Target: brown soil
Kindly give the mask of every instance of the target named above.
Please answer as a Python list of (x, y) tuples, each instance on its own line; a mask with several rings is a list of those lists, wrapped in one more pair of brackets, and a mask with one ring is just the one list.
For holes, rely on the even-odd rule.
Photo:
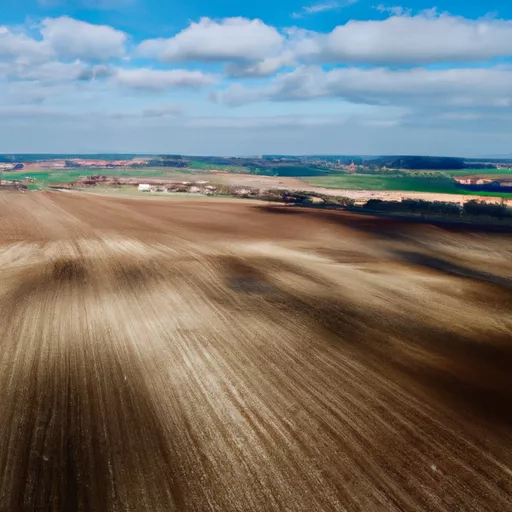
[(0, 404), (0, 510), (295, 511), (359, 510), (364, 511), (503, 511), (512, 509), (512, 271), (512, 244), (508, 237), (334, 212), (274, 207), (230, 201), (149, 201), (55, 192), (24, 193), (0, 193)]

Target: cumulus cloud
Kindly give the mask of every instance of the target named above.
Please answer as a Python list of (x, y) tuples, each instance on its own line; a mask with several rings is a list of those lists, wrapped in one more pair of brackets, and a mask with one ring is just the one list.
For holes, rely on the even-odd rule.
[(199, 22), (194, 22), (188, 27), (170, 39), (155, 39), (144, 41), (139, 45), (138, 54), (145, 57), (156, 58), (166, 62), (181, 61), (215, 61), (219, 62), (237, 60), (261, 60), (279, 52), (283, 43), (283, 36), (274, 28), (257, 19), (250, 20), (242, 17), (235, 17), (217, 21), (207, 18), (201, 18)]
[(107, 25), (96, 25), (76, 20), (67, 16), (57, 18), (46, 18), (42, 23), (41, 33), (43, 37), (43, 43), (49, 47), (60, 58), (104, 61), (123, 57), (125, 53), (126, 34)]
[(481, 61), (500, 56), (512, 55), (512, 22), (494, 19), (471, 20), (443, 14), (439, 15), (433, 9), (414, 16), (398, 11), (399, 15), (394, 15), (382, 21), (361, 21), (353, 20), (336, 28), (329, 34), (310, 33), (308, 37), (303, 37), (297, 44), (296, 51), (298, 58), (335, 63), (406, 64), (424, 64), (440, 62), (458, 62)]
[(464, 108), (475, 106), (504, 107), (512, 105), (512, 70), (497, 68), (431, 70), (420, 68), (401, 70), (392, 70), (385, 68), (362, 69), (358, 68), (344, 68), (325, 71), (318, 67), (302, 66), (291, 72), (278, 75), (267, 87), (247, 87), (237, 84), (229, 87), (221, 97), (226, 104), (237, 105), (260, 101), (287, 101), (308, 100), (318, 98), (342, 98), (350, 102), (380, 105), (446, 105)]
[(76, 60), (72, 62), (49, 61), (39, 64), (28, 64), (16, 62), (0, 62), (0, 79), (5, 79), (14, 85), (20, 86), (26, 83), (33, 83), (35, 87), (36, 85), (45, 86), (49, 84), (64, 84), (79, 81), (92, 81), (109, 76), (112, 72), (110, 66), (100, 65), (92, 66), (80, 60)]
[[(261, 128), (263, 134), (271, 130), (320, 129), (350, 115), (352, 110), (372, 110), (372, 116), (350, 119), (350, 127), (373, 129), (394, 126), (455, 127), (476, 126), (481, 122), (505, 128), (512, 118), (512, 67), (469, 67), (469, 62), (485, 62), (497, 57), (512, 56), (512, 22), (491, 18), (471, 20), (430, 11), (413, 16), (406, 9), (380, 7), (388, 18), (380, 21), (351, 21), (325, 34), (295, 27), (278, 29), (258, 20), (235, 18), (216, 20), (201, 18), (171, 38), (145, 41), (135, 51), (135, 55), (167, 62), (221, 63), (228, 78), (274, 77), (251, 84), (247, 80), (227, 87), (219, 75), (177, 64), (181, 69), (155, 69), (157, 63), (149, 62), (136, 69), (137, 60), (126, 64), (128, 35), (110, 26), (90, 24), (67, 17), (45, 19), (36, 27), (0, 27), (0, 114), (23, 117), (28, 125), (30, 115), (58, 119), (59, 113), (74, 112), (77, 116), (91, 105), (102, 111), (91, 117), (91, 122), (114, 123), (121, 118), (133, 126), (186, 126), (199, 130), (212, 126), (233, 130)], [(164, 94), (174, 88), (198, 88), (218, 85), (204, 92), (218, 105), (211, 106), (212, 112), (225, 113), (216, 119), (178, 117), (182, 109)], [(225, 107), (257, 102), (293, 102), (301, 102), (300, 106), (270, 104), (261, 108), (261, 117), (237, 117), (245, 112), (260, 115), (260, 106), (233, 111)], [(435, 69), (437, 62), (465, 62), (465, 68)], [(328, 1), (303, 9), (311, 14), (323, 11)], [(164, 104), (144, 106), (143, 101), (153, 101), (156, 92)], [(264, 117), (271, 112), (291, 112), (291, 116)], [(386, 115), (372, 117), (374, 111), (385, 111)], [(331, 104), (340, 109), (336, 116), (330, 109)]]
[(76, 61), (71, 63), (66, 63), (54, 61), (45, 63), (38, 66), (28, 66), (18, 67), (12, 70), (18, 79), (23, 80), (45, 82), (61, 82), (77, 80), (85, 74), (89, 67), (84, 63), (80, 61)]
[(6, 59), (11, 62), (24, 63), (30, 63), (41, 62), (48, 59), (51, 55), (52, 51), (46, 43), (34, 40), (25, 34), (14, 31), (4, 26), (0, 26), (0, 60)]
[(252, 62), (236, 62), (226, 66), (225, 70), (228, 75), (232, 77), (263, 77), (273, 75), (283, 67), (292, 66), (295, 64), (295, 57), (292, 51), (284, 51), (281, 54), (274, 57), (269, 57), (260, 61)]
[(103, 78), (111, 76), (114, 72), (113, 68), (111, 66), (102, 64), (103, 65), (87, 66), (77, 78), (78, 80), (87, 81), (92, 81)]
[[(224, 62), (228, 64), (226, 71), (230, 76), (268, 76), (285, 67), (300, 63), (307, 63), (395, 65), (418, 65), (442, 62), (474, 62), (512, 55), (512, 21), (487, 18), (472, 20), (446, 14), (438, 14), (435, 9), (426, 11), (414, 16), (404, 9), (391, 7), (378, 6), (378, 10), (391, 12), (391, 16), (383, 20), (351, 21), (336, 27), (329, 34), (309, 31), (295, 27), (279, 31), (257, 19), (229, 18), (219, 21), (203, 18), (169, 39), (153, 39), (142, 42), (136, 51), (139, 56), (158, 59), (165, 62), (181, 61)], [(319, 12), (335, 5), (327, 2), (306, 7), (303, 12)]]
[(63, 60), (104, 61), (123, 57), (125, 53), (126, 34), (109, 26), (91, 24), (65, 16), (57, 18), (45, 18), (40, 25), (40, 38), (35, 38), (21, 28), (15, 30), (4, 26), (0, 26), (0, 61), (4, 60), (13, 63), (27, 66), (40, 64), (61, 59)]
[(109, 76), (112, 72), (110, 67), (105, 65), (98, 65), (92, 66), (80, 60), (76, 60), (72, 62), (49, 61), (39, 64), (30, 64), (15, 62), (0, 62), (0, 79), (5, 78), (14, 83), (27, 82), (34, 82), (42, 85), (51, 84), (66, 83), (76, 81), (91, 81)]
[(117, 69), (114, 74), (115, 80), (118, 84), (135, 89), (148, 90), (163, 90), (175, 87), (189, 87), (196, 88), (211, 85), (215, 83), (215, 77), (200, 71), (193, 71), (181, 69), (165, 70), (155, 70), (147, 68), (138, 68), (134, 69)]

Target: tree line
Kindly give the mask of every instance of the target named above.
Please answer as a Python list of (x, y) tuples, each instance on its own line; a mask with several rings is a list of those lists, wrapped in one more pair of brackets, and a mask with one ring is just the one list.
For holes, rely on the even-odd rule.
[(456, 203), (437, 201), (427, 201), (416, 199), (406, 199), (402, 201), (387, 201), (376, 199), (370, 199), (363, 208), (377, 211), (388, 212), (428, 215), (480, 217), (489, 217), (499, 219), (512, 218), (512, 209), (502, 202), (498, 203), (489, 203), (472, 200), (465, 202), (462, 206)]

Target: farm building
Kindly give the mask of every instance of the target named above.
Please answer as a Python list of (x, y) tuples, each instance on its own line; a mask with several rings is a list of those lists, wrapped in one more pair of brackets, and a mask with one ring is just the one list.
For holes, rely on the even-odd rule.
[(464, 177), (460, 178), (455, 178), (455, 181), (459, 183), (459, 184), (470, 185), (484, 185), (492, 182), (494, 180), (490, 179), (485, 179), (478, 177)]
[(138, 186), (138, 190), (143, 192), (147, 192), (151, 191), (151, 186), (148, 184), (139, 184)]

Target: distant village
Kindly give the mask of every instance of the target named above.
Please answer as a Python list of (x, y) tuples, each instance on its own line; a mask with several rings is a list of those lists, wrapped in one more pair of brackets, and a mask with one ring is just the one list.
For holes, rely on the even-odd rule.
[(210, 195), (214, 195), (217, 190), (217, 186), (211, 185), (207, 180), (189, 181), (179, 181), (168, 179), (120, 177), (101, 175), (93, 175), (79, 178), (76, 182), (61, 184), (52, 184), (49, 188), (60, 189), (79, 189), (100, 186), (114, 188), (116, 187), (127, 186), (135, 188), (141, 192), (170, 193), (180, 193)]

